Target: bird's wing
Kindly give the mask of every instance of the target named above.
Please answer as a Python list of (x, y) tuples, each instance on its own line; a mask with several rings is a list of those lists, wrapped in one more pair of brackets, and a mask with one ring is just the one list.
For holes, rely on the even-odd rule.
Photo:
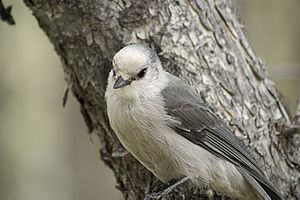
[(173, 127), (176, 131), (179, 134), (190, 141), (204, 148), (216, 156), (226, 160), (234, 164), (242, 173), (247, 173), (253, 177), (268, 194), (273, 199), (281, 199), (280, 194), (274, 189), (272, 185), (264, 176), (262, 172), (258, 167), (255, 162), (247, 151), (245, 147), (224, 122), (210, 111), (203, 103), (200, 97), (186, 84), (178, 78), (166, 72), (170, 84), (161, 92), (165, 100), (165, 107), (168, 114), (180, 122)]

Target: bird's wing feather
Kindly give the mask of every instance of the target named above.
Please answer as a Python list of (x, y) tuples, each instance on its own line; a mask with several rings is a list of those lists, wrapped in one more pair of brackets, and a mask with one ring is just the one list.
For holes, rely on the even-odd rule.
[(212, 113), (203, 103), (200, 97), (186, 84), (178, 78), (166, 72), (169, 80), (169, 85), (161, 92), (165, 100), (165, 107), (168, 114), (179, 121), (179, 124), (175, 124), (173, 128), (175, 129), (177, 133), (194, 143), (204, 148), (215, 155), (232, 163), (244, 173), (247, 173), (253, 177), (268, 194), (273, 199), (281, 199), (280, 194), (275, 190), (270, 182), (266, 179), (261, 171), (247, 151), (245, 147), (237, 137), (232, 132), (226, 124), (219, 118)]

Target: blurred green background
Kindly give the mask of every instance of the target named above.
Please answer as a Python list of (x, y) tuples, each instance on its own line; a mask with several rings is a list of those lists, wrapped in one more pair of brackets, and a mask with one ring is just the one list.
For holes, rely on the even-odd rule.
[[(58, 57), (49, 41), (38, 25), (28, 8), (20, 1), (13, 1), (5, 0), (5, 5), (13, 4), (13, 12), (17, 25), (12, 27), (0, 21), (0, 200), (7, 200), (108, 200), (121, 199), (121, 195), (114, 187), (115, 181), (112, 173), (99, 159), (98, 140), (95, 136), (91, 142), (79, 110), (79, 106), (71, 95), (66, 108), (61, 107), (65, 85), (62, 68)], [(291, 110), (295, 110), (296, 100), (300, 95), (300, 21), (300, 0), (247, 0), (235, 0), (241, 20), (251, 44), (257, 55), (265, 60), (270, 76), (284, 96)]]

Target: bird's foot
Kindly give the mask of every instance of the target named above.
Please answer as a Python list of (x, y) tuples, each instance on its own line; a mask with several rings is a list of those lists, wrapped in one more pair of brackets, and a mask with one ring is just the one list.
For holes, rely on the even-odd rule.
[(159, 199), (170, 193), (172, 191), (179, 189), (178, 186), (179, 186), (184, 183), (189, 179), (188, 177), (184, 177), (178, 180), (179, 179), (176, 179), (172, 180), (166, 183), (160, 183), (156, 186), (154, 188), (150, 194), (146, 194), (144, 200), (157, 199)]
[(212, 200), (214, 198), (214, 194), (215, 194), (213, 190), (210, 188), (208, 188), (205, 193), (209, 200)]

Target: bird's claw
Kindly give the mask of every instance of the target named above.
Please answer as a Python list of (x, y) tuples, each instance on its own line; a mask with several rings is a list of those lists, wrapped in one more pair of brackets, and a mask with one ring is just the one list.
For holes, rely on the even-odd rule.
[(146, 194), (144, 200), (156, 199), (160, 199), (170, 193), (170, 192), (178, 189), (179, 191), (181, 190), (177, 187), (184, 183), (188, 180), (188, 177), (183, 177), (182, 179), (178, 180), (172, 180), (169, 182), (165, 184), (161, 184), (155, 187), (153, 191), (149, 194)]
[(154, 192), (150, 194), (146, 194), (144, 200), (156, 199), (160, 199), (163, 195), (163, 192)]

